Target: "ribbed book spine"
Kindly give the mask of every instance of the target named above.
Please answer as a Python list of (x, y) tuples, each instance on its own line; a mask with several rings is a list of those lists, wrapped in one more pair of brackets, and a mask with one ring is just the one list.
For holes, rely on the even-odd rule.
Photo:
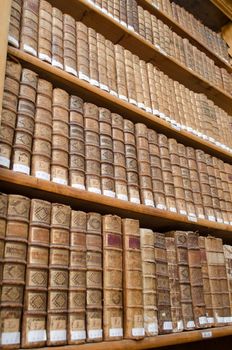
[(98, 62), (98, 58), (97, 39), (97, 35), (96, 31), (92, 28), (88, 28), (88, 35), (89, 55), (89, 72), (90, 82), (92, 85), (99, 86), (99, 77)]
[(228, 288), (229, 292), (230, 302), (231, 315), (229, 319), (228, 320), (231, 324), (232, 320), (232, 283), (232, 271), (231, 273), (232, 265), (232, 246), (228, 245), (223, 245), (224, 254), (225, 258), (226, 269), (227, 273)]
[(124, 268), (123, 273), (123, 283), (124, 315), (124, 338), (131, 339), (139, 339), (144, 338), (145, 334), (144, 325), (144, 314), (143, 291), (142, 268), (141, 248), (140, 241), (140, 236), (139, 221), (131, 219), (122, 219), (123, 235), (123, 264)]
[(52, 65), (61, 69), (65, 68), (64, 67), (64, 45), (63, 20), (63, 16), (62, 12), (58, 9), (54, 7), (52, 9)]
[(38, 36), (39, 14), (39, 0), (24, 0), (23, 2), (22, 15), (21, 28), (20, 49), (34, 56), (37, 56), (38, 52)]
[(86, 212), (72, 210), (71, 216), (70, 239), (70, 253), (69, 276), (69, 287), (68, 310), (68, 344), (79, 344), (85, 342), (86, 336), (86, 288), (86, 242), (87, 220)]
[(108, 85), (110, 94), (114, 95), (112, 96), (117, 96), (117, 85), (116, 66), (114, 50), (114, 45), (111, 41), (107, 40), (105, 41), (106, 53), (107, 71)]
[(49, 251), (49, 240), (51, 211), (51, 204), (48, 202), (36, 199), (32, 199), (31, 202), (30, 219), (28, 245), (28, 250), (26, 272), (26, 282), (24, 296), (24, 304), (22, 324), (22, 339), (21, 343), (22, 347), (42, 347), (46, 345), (47, 336), (46, 332), (47, 326), (47, 299), (48, 277)]
[[(7, 211), (8, 201), (8, 197), (6, 194), (2, 193), (0, 193), (0, 301), (1, 299), (2, 286), (3, 274), (3, 261), (4, 257), (5, 241), (6, 230), (7, 220)], [(2, 329), (0, 327), (0, 340), (1, 338), (1, 333)]]
[(68, 336), (68, 300), (69, 278), (69, 267), (70, 245), (70, 231), (71, 208), (65, 205), (53, 203), (51, 213), (50, 247), (49, 266), (48, 302), (47, 335), (47, 345), (63, 345), (67, 344)]
[(97, 50), (98, 54), (97, 56), (98, 64), (99, 78), (100, 88), (106, 91), (109, 91), (108, 82), (107, 70), (106, 63), (106, 47), (105, 42), (106, 40), (104, 36), (99, 33), (97, 33)]
[(124, 53), (124, 49), (123, 47), (119, 45), (115, 45), (114, 47), (114, 51), (116, 66), (117, 87), (117, 91), (118, 95), (119, 98), (126, 101), (128, 100), (126, 84), (126, 77), (125, 64)]
[(87, 338), (87, 342), (97, 342), (103, 340), (103, 263), (102, 240), (102, 230), (101, 215), (97, 213), (87, 213), (87, 226), (86, 247), (87, 251), (86, 256), (87, 267), (86, 278), (86, 318)]
[(81, 22), (76, 22), (76, 36), (77, 42), (76, 40), (77, 64), (77, 71), (80, 79), (81, 79), (85, 80), (89, 82), (90, 81), (89, 60), (89, 54), (88, 33), (88, 28)]
[(12, 1), (11, 10), (10, 23), (8, 37), (8, 43), (13, 46), (19, 48), (20, 36), (21, 21), (22, 5), (22, 0), (14, 0)]
[(38, 34), (38, 57), (42, 60), (51, 63), (52, 61), (52, 7), (50, 3), (44, 0), (40, 0), (39, 5), (39, 13)]
[(104, 336), (104, 340), (119, 340), (123, 338), (123, 286), (122, 277), (123, 273), (122, 250), (122, 237), (121, 218), (115, 215), (105, 215), (102, 220), (103, 240), (103, 300), (104, 300), (103, 304)]
[(7, 221), (6, 229), (4, 254), (3, 261), (3, 266), (2, 289), (0, 305), (1, 332), (1, 347), (10, 349), (19, 348), (22, 334), (21, 333), (21, 320), (23, 308), (24, 298), (25, 275), (27, 254), (27, 246), (29, 222), (30, 200), (26, 197), (15, 195), (9, 195), (8, 198)]
[(143, 288), (144, 315), (144, 320), (145, 336), (154, 336), (158, 334), (158, 321), (157, 298), (157, 294), (156, 287), (157, 283), (156, 278), (156, 273), (155, 250), (154, 246), (155, 244), (155, 236), (152, 230), (148, 229), (140, 229), (141, 245), (142, 268)]
[(125, 66), (126, 80), (127, 86), (128, 98), (129, 102), (135, 105), (137, 105), (136, 85), (135, 84), (135, 74), (133, 66), (133, 55), (130, 51), (126, 50), (124, 52), (125, 62)]
[(74, 18), (69, 15), (65, 14), (63, 15), (64, 31), (64, 69), (69, 73), (75, 76), (77, 76), (77, 70), (76, 49), (76, 23)]

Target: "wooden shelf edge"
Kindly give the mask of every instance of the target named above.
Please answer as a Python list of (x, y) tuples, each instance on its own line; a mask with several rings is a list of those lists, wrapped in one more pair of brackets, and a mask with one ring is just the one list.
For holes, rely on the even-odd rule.
[(187, 331), (185, 332), (165, 335), (161, 335), (154, 337), (149, 337), (142, 340), (128, 340), (114, 341), (94, 343), (75, 345), (56, 346), (41, 348), (37, 350), (47, 349), (56, 350), (101, 350), (105, 349), (118, 350), (133, 350), (152, 349), (165, 346), (180, 344), (195, 342), (200, 341), (205, 339), (209, 339), (228, 336), (232, 335), (232, 326), (226, 326), (226, 327), (206, 329), (206, 330)]
[(232, 22), (232, 5), (230, 1), (231, 0), (211, 0), (211, 1), (215, 6), (219, 8), (221, 12), (223, 12)]
[(6, 169), (0, 168), (0, 188), (2, 192), (11, 193), (17, 193), (31, 197), (39, 198), (55, 202), (55, 201), (69, 205), (74, 209), (95, 210), (104, 213), (116, 214), (122, 217), (129, 217), (140, 220), (141, 226), (155, 228), (156, 230), (167, 231), (170, 229), (196, 230), (204, 234), (208, 233), (212, 233), (227, 240), (232, 240), (232, 226), (203, 219), (200, 219), (196, 222), (189, 220), (188, 217), (180, 214), (162, 210), (140, 204), (136, 204), (126, 201), (97, 194), (83, 190), (76, 189), (72, 187), (55, 183), (19, 173)]
[(134, 122), (139, 122), (144, 123), (149, 127), (154, 128), (159, 132), (165, 133), (169, 137), (174, 137), (180, 142), (193, 147), (202, 149), (206, 152), (227, 162), (232, 164), (232, 154), (221, 148), (186, 131), (179, 131), (172, 127), (171, 124), (154, 115), (147, 112), (128, 102), (122, 100), (99, 88), (94, 86), (87, 82), (76, 77), (37, 58), (18, 49), (8, 46), (8, 54), (13, 56), (20, 61), (27, 67), (32, 69), (42, 75), (45, 79), (49, 79), (70, 92), (78, 94), (86, 100), (108, 108), (113, 112), (119, 113), (124, 117), (130, 119)]
[(150, 2), (147, 0), (139, 0), (138, 3), (140, 6), (147, 10), (152, 14), (153, 14), (160, 19), (164, 21), (167, 25), (172, 27), (177, 34), (185, 37), (190, 40), (192, 44), (199, 48), (212, 58), (215, 62), (217, 64), (221, 67), (226, 69), (229, 73), (232, 73), (232, 68), (230, 64), (223, 60), (218, 54), (214, 52), (205, 44), (196, 38), (189, 32), (187, 28), (185, 28), (182, 26), (171, 17), (160, 9), (156, 7)]

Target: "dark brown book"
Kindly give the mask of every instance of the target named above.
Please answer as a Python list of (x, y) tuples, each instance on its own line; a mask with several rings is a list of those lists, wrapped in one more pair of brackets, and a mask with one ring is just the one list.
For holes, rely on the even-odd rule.
[(142, 267), (139, 221), (131, 219), (122, 219), (123, 237), (123, 264), (124, 268), (123, 273), (123, 277), (124, 321), (124, 338), (131, 339), (139, 339), (144, 338), (145, 334), (144, 325), (144, 315), (143, 292)]
[(24, 0), (23, 3), (22, 13), (21, 30), (20, 45), (20, 49), (34, 56), (37, 56), (38, 52), (38, 35), (39, 13), (39, 0)]
[(8, 39), (8, 43), (13, 46), (19, 48), (20, 36), (21, 21), (22, 7), (22, 0), (13, 0), (11, 6), (10, 24), (9, 28)]

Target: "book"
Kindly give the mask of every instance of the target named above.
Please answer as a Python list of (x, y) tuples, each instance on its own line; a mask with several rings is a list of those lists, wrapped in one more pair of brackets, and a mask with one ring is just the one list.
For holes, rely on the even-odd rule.
[(96, 31), (92, 28), (89, 27), (88, 30), (88, 35), (89, 55), (89, 72), (90, 82), (92, 85), (99, 86), (99, 79), (98, 60), (98, 56), (97, 39), (97, 35)]
[(96, 34), (97, 40), (97, 58), (98, 66), (99, 80), (99, 84), (100, 88), (106, 91), (109, 91), (108, 83), (107, 68), (105, 62), (106, 64), (106, 46), (105, 42), (106, 40), (104, 36), (99, 33)]
[(132, 219), (122, 219), (123, 241), (123, 283), (124, 327), (124, 338), (129, 339), (141, 339), (145, 337), (144, 322), (143, 290), (142, 269), (141, 249), (140, 240), (139, 221)]
[(131, 52), (127, 50), (124, 50), (125, 68), (126, 80), (128, 97), (128, 101), (133, 104), (136, 105), (137, 105), (137, 96), (135, 86), (135, 75), (133, 65), (133, 56)]
[(81, 22), (76, 22), (76, 44), (77, 64), (77, 73), (78, 71), (79, 78), (85, 80), (89, 82), (90, 78), (89, 65), (89, 54), (88, 33), (88, 29), (86, 25)]
[[(226, 244), (224, 245), (223, 246), (224, 253), (226, 268), (227, 274), (228, 286), (230, 302), (231, 314), (232, 316), (232, 278), (231, 274), (232, 258), (232, 246)], [(228, 321), (229, 321), (230, 324), (232, 320), (231, 315)]]
[(8, 199), (8, 195), (4, 194), (5, 193), (0, 193), (0, 299), (1, 297), (2, 286), (3, 272), (3, 260), (4, 256), (5, 240), (6, 231), (7, 219), (7, 213)]
[(13, 46), (17, 48), (19, 48), (20, 36), (21, 21), (22, 5), (22, 0), (13, 0), (11, 6), (11, 10), (10, 21), (8, 37), (8, 43)]
[(124, 49), (123, 47), (119, 45), (115, 45), (114, 48), (115, 61), (115, 65), (117, 81), (117, 89), (118, 97), (123, 100), (128, 101), (128, 98), (126, 84), (126, 77), (125, 64), (124, 53)]
[(39, 14), (39, 0), (25, 0), (27, 1), (23, 1), (22, 14), (21, 26), (20, 37), (20, 49), (34, 56), (37, 56), (38, 52), (38, 36)]
[(63, 21), (63, 15), (61, 11), (57, 8), (56, 7), (52, 7), (52, 65), (58, 68), (63, 69), (64, 67), (64, 42), (63, 37), (64, 39), (63, 26), (64, 28)]
[(77, 65), (76, 44), (76, 23), (74, 18), (67, 14), (63, 14), (63, 24), (64, 36), (63, 40), (64, 48), (64, 70), (69, 73), (75, 76), (77, 76)]
[(47, 62), (50, 63), (52, 62), (52, 5), (48, 2), (44, 0), (40, 0), (39, 5), (39, 11), (38, 32), (38, 57), (42, 60)]

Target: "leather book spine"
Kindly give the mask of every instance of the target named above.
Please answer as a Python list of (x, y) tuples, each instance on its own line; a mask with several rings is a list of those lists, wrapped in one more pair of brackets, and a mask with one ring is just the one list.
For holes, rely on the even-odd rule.
[(30, 218), (28, 244), (28, 250), (26, 270), (26, 282), (24, 296), (24, 305), (22, 323), (22, 338), (21, 345), (23, 348), (42, 347), (46, 345), (47, 335), (47, 299), (48, 277), (49, 251), (49, 240), (51, 211), (51, 203), (42, 200), (32, 199), (31, 202)]
[(126, 5), (126, 1), (128, 0), (122, 0), (120, 1), (119, 2), (120, 19), (120, 23), (124, 25), (126, 25), (127, 21), (127, 16)]
[(152, 43), (153, 43), (152, 26), (151, 17), (151, 13), (150, 15), (149, 11), (145, 10), (144, 13), (145, 32), (145, 36), (146, 40)]
[(70, 254), (69, 277), (69, 286), (68, 319), (69, 317), (68, 326), (68, 344), (79, 344), (85, 342), (86, 336), (86, 263), (86, 243), (87, 221), (87, 216), (85, 212), (72, 210), (71, 216), (70, 239)]
[(141, 201), (143, 204), (154, 207), (154, 202), (152, 184), (151, 167), (149, 150), (148, 135), (148, 131), (147, 126), (141, 123), (137, 123), (135, 126), (136, 144), (138, 164), (139, 180), (140, 185)]
[(116, 19), (119, 23), (120, 19), (120, 5), (121, 1), (119, 0), (113, 0), (113, 12), (114, 10), (113, 15), (114, 19)]
[(181, 306), (181, 301), (180, 288), (178, 270), (177, 257), (177, 253), (175, 245), (175, 239), (172, 237), (166, 237), (165, 240), (166, 240), (167, 256), (168, 270), (169, 278), (170, 294), (171, 310), (173, 330), (172, 329), (173, 333), (175, 333), (183, 331), (183, 322)]
[(153, 115), (158, 113), (157, 106), (158, 95), (157, 94), (157, 88), (155, 84), (155, 79), (154, 77), (156, 73), (154, 65), (151, 63), (147, 63), (148, 83), (149, 82), (150, 95), (152, 110)]
[(126, 24), (127, 22), (127, 27), (132, 30), (134, 30), (133, 21), (133, 0), (126, 0), (126, 10), (127, 20)]
[(136, 146), (135, 135), (134, 123), (126, 119), (124, 119), (124, 133), (125, 149), (126, 165), (127, 177), (128, 193), (129, 201), (140, 204), (139, 180), (138, 173), (138, 166)]
[(111, 17), (113, 17), (114, 13), (114, 0), (109, 2), (110, 1), (106, 0), (106, 4), (105, 7), (106, 5), (106, 10)]
[(71, 186), (77, 188), (84, 190), (85, 188), (85, 148), (84, 125), (84, 119), (83, 115), (84, 111), (84, 104), (82, 99), (76, 96), (72, 95), (70, 97), (70, 110), (69, 133), (70, 138), (69, 149), (69, 178)]
[(154, 243), (155, 251), (156, 273), (157, 287), (156, 285), (157, 296), (158, 318), (158, 329), (160, 334), (172, 333), (173, 328), (171, 310), (170, 290), (169, 279), (168, 267), (166, 246), (165, 235), (160, 233), (155, 232), (155, 245)]
[(86, 256), (87, 269), (86, 276), (86, 316), (87, 338), (87, 342), (98, 342), (103, 340), (103, 266), (102, 233), (102, 219), (100, 214), (91, 212), (87, 214), (87, 225), (86, 248), (87, 249)]
[(117, 96), (117, 85), (116, 66), (114, 49), (114, 45), (111, 41), (107, 40), (105, 41), (106, 53), (107, 71), (108, 85), (110, 94), (114, 95), (112, 96)]
[[(52, 142), (52, 101), (53, 87), (51, 83), (45, 80), (39, 78), (38, 80), (36, 102), (36, 106), (34, 123), (34, 135), (32, 151), (31, 171), (31, 175), (40, 178), (50, 181), (51, 172), (50, 168), (51, 164)], [(26, 120), (29, 122), (31, 120)]]
[(11, 10), (10, 21), (8, 37), (8, 43), (13, 46), (17, 48), (19, 48), (20, 38), (21, 19), (22, 13), (22, 0), (13, 0), (11, 6)]
[(228, 324), (229, 322), (231, 325), (232, 319), (232, 282), (232, 276), (231, 272), (232, 262), (232, 246), (228, 245), (223, 245), (224, 254), (226, 267), (227, 276), (228, 288), (229, 292), (230, 308), (231, 311), (230, 315), (231, 315), (228, 320)]
[[(227, 213), (228, 221), (224, 222), (225, 223), (232, 223), (232, 209), (231, 204), (232, 198), (232, 194), (230, 190), (230, 181), (231, 183), (230, 176), (231, 178), (230, 172), (228, 173), (227, 174), (226, 165), (222, 160), (218, 159), (218, 163), (220, 174), (222, 188), (223, 194), (222, 199), (223, 197), (225, 201), (223, 204), (226, 206), (223, 206), (223, 209), (228, 212)], [(220, 205), (221, 207), (221, 202)]]
[[(227, 210), (227, 204), (226, 197), (228, 193), (224, 192), (222, 182), (220, 168), (221, 165), (219, 159), (213, 157), (213, 164), (215, 172), (216, 178), (216, 182), (217, 188), (220, 204), (222, 218), (222, 222), (227, 223), (231, 222), (229, 217), (230, 215), (228, 211)], [(231, 195), (231, 193), (230, 188), (229, 190), (229, 199)]]
[(141, 339), (145, 337), (144, 320), (144, 314), (143, 291), (142, 268), (141, 248), (140, 239), (140, 234), (139, 221), (131, 219), (122, 219), (123, 237), (123, 277), (124, 321), (124, 338), (129, 339)]
[(122, 277), (123, 273), (122, 248), (122, 235), (121, 218), (115, 215), (105, 215), (102, 220), (103, 234), (103, 301), (103, 317), (104, 323), (103, 327), (104, 331), (104, 340), (119, 340), (123, 338), (123, 290)]
[(134, 88), (136, 91), (136, 98), (137, 106), (142, 109), (145, 109), (144, 99), (144, 95), (143, 88), (141, 83), (142, 75), (141, 77), (140, 62), (139, 57), (135, 55), (132, 56), (133, 60), (133, 65), (135, 84)]
[(113, 152), (112, 129), (112, 125), (111, 112), (107, 109), (99, 107), (99, 123), (100, 143), (101, 165), (101, 182), (102, 194), (111, 197), (115, 198), (115, 191), (114, 168), (114, 156)]
[(139, 27), (138, 12), (138, 5), (136, 0), (132, 0), (132, 5), (133, 21), (133, 27), (135, 32), (138, 33), (139, 33)]
[(1, 335), (1, 345), (2, 349), (7, 348), (12, 349), (20, 347), (21, 335), (21, 322), (24, 300), (25, 274), (27, 254), (27, 247), (29, 222), (30, 200), (26, 197), (15, 195), (8, 195), (7, 221), (6, 230), (4, 255), (3, 260), (2, 289), (0, 305), (1, 306), (0, 311), (1, 327), (0, 331)]
[(135, 82), (135, 75), (133, 67), (133, 55), (130, 51), (126, 50), (124, 52), (125, 62), (126, 80), (127, 86), (128, 98), (129, 102), (135, 105), (137, 104), (136, 98), (137, 99), (136, 93)]
[(158, 319), (157, 300), (156, 287), (157, 283), (156, 278), (156, 273), (155, 250), (154, 246), (155, 242), (155, 236), (152, 230), (148, 229), (140, 229), (141, 245), (142, 268), (143, 288), (144, 315), (144, 320), (145, 336), (154, 336), (158, 334)]
[(98, 58), (97, 39), (97, 35), (96, 31), (92, 28), (88, 28), (88, 35), (89, 55), (89, 72), (90, 82), (92, 85), (99, 86), (99, 77), (98, 62)]
[(125, 66), (124, 49), (123, 47), (119, 45), (116, 45), (114, 46), (115, 58), (116, 75), (117, 79), (117, 89), (118, 97), (123, 100), (128, 101), (128, 98), (126, 86), (126, 75)]
[(88, 191), (101, 194), (101, 160), (100, 143), (99, 120), (99, 110), (97, 106), (93, 104), (89, 103), (84, 103), (84, 109), (85, 145), (86, 167), (86, 188)]
[(20, 64), (13, 61), (7, 60), (6, 63), (5, 81), (4, 86), (2, 106), (1, 120), (0, 139), (0, 167), (10, 168), (11, 162), (12, 146), (13, 146), (15, 130), (17, 113), (18, 99), (20, 84), (21, 72), (22, 68)]
[(77, 63), (76, 42), (76, 23), (74, 18), (67, 14), (64, 14), (63, 17), (64, 41), (63, 39), (64, 49), (64, 70), (69, 73), (75, 76), (77, 76)]
[(21, 30), (20, 45), (20, 49), (34, 56), (37, 56), (38, 52), (38, 35), (39, 13), (39, 0), (24, 0), (23, 3), (22, 11)]
[(142, 80), (142, 86), (144, 93), (144, 103), (146, 111), (151, 113), (152, 111), (151, 101), (150, 96), (149, 84), (148, 77), (147, 69), (147, 65), (144, 60), (140, 60), (140, 68)]
[(139, 35), (141, 35), (144, 39), (145, 37), (145, 26), (144, 13), (144, 9), (140, 6), (138, 6), (138, 13), (139, 29)]
[(128, 200), (127, 180), (126, 163), (125, 150), (124, 133), (123, 131), (124, 121), (123, 117), (117, 114), (113, 113), (111, 114), (112, 120), (112, 131), (113, 145), (114, 167), (115, 189), (116, 194), (116, 198), (124, 200)]
[(47, 310), (48, 314), (47, 321), (47, 345), (63, 345), (67, 344), (68, 338), (68, 300), (69, 278), (70, 243), (70, 230), (71, 208), (65, 205), (53, 203), (51, 211), (50, 249), (49, 264), (48, 302)]
[(53, 7), (52, 10), (52, 65), (61, 69), (65, 68), (64, 67), (64, 40), (63, 25), (64, 27), (63, 20), (63, 15), (61, 11), (57, 8)]
[(48, 2), (44, 0), (40, 0), (39, 7), (39, 12), (38, 33), (38, 57), (42, 60), (47, 62), (50, 63), (52, 62), (52, 6)]
[(81, 22), (76, 22), (76, 35), (77, 43), (76, 41), (77, 63), (77, 71), (79, 75), (79, 78), (85, 80), (89, 82), (90, 81), (89, 60), (89, 54), (88, 33), (88, 27), (84, 24)]
[(4, 194), (5, 193), (0, 193), (0, 301), (1, 299), (2, 284), (3, 276), (3, 261), (4, 257), (5, 239), (6, 232), (7, 218), (7, 213), (8, 199), (8, 195)]
[(68, 93), (64, 90), (57, 88), (53, 89), (52, 114), (52, 147), (51, 170), (51, 181), (62, 184), (68, 185), (69, 159), (69, 97)]
[(30, 123), (23, 123), (24, 120), (29, 119), (25, 116), (21, 116), (21, 112), (23, 115), (23, 108), (18, 107), (18, 113), (15, 132), (14, 140), (13, 153), (12, 170), (30, 175), (31, 169), (31, 158), (32, 148), (34, 129), (35, 107), (38, 78), (36, 73), (30, 70), (24, 68), (22, 71), (19, 94), (19, 106), (23, 104), (25, 100), (30, 108)]

